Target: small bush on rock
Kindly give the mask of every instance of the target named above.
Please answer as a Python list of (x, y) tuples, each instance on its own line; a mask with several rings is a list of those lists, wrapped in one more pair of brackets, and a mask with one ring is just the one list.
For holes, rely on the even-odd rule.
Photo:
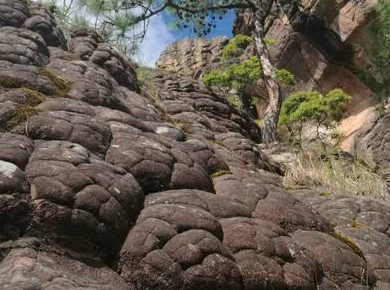
[(240, 34), (234, 37), (235, 38), (230, 39), (229, 43), (225, 46), (222, 52), (222, 59), (226, 60), (232, 58), (237, 57), (243, 52), (241, 51), (247, 48), (247, 47), (253, 43), (253, 38), (245, 35), (240, 35)]
[(289, 71), (286, 69), (277, 69), (276, 71), (276, 75), (279, 83), (282, 88), (287, 88), (296, 84), (296, 80), (294, 75)]
[(340, 89), (335, 89), (324, 95), (315, 91), (307, 91), (297, 92), (293, 94), (288, 98), (283, 103), (279, 120), (279, 124), (286, 127), (290, 133), (294, 133), (300, 136), (303, 124), (306, 122), (315, 122), (317, 125), (317, 137), (319, 137), (319, 127), (322, 125), (329, 127), (332, 123), (340, 121), (343, 112), (351, 97)]

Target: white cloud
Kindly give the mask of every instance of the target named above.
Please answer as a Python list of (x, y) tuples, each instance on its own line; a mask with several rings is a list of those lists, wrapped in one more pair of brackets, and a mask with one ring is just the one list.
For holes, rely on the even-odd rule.
[(168, 28), (166, 24), (163, 20), (162, 15), (155, 15), (150, 21), (149, 26), (144, 39), (139, 48), (139, 52), (135, 56), (136, 60), (142, 65), (154, 67), (157, 59), (161, 52), (165, 49), (167, 45), (175, 41), (177, 39), (172, 32)]
[[(166, 23), (165, 23), (161, 14), (158, 14), (150, 19), (149, 26), (143, 41), (139, 46), (139, 50), (134, 57), (137, 62), (142, 65), (151, 67), (155, 67), (155, 63), (157, 60), (161, 52), (165, 49), (167, 45), (173, 42), (178, 39), (169, 29)], [(77, 12), (78, 15), (84, 15), (93, 27), (94, 24), (94, 18), (89, 15), (83, 8), (77, 7), (78, 11)], [(68, 5), (70, 0), (65, 0), (65, 2), (62, 0), (42, 0), (46, 2), (50, 2), (55, 1), (61, 8), (64, 5)], [(134, 9), (134, 14), (142, 9)], [(137, 27), (136, 30), (137, 33)]]

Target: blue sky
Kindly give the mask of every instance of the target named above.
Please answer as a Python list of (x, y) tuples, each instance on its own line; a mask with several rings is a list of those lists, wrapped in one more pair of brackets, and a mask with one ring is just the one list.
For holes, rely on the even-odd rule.
[[(165, 48), (168, 45), (176, 40), (188, 37), (192, 38), (197, 37), (189, 30), (182, 30), (170, 29), (171, 16), (165, 13), (162, 13), (152, 18), (150, 25), (144, 40), (136, 57), (137, 61), (143, 65), (153, 67), (159, 55)], [(232, 37), (232, 28), (235, 15), (233, 11), (229, 11), (223, 19), (217, 21), (217, 27), (206, 37), (209, 38), (216, 36), (223, 35), (228, 37)]]
[[(140, 46), (140, 50), (135, 57), (136, 61), (142, 65), (154, 67), (157, 59), (161, 52), (171, 43), (179, 39), (189, 37), (193, 38), (198, 37), (189, 30), (184, 30), (186, 31), (170, 29), (173, 18), (170, 14), (164, 12), (155, 16), (151, 19), (147, 33), (143, 42)], [(222, 20), (217, 19), (217, 27), (206, 37), (208, 38), (220, 35), (231, 37), (232, 35), (232, 28), (235, 15), (234, 11), (230, 10)], [(62, 7), (64, 0), (54, 0)], [(68, 5), (70, 0), (65, 0)], [(88, 13), (86, 13), (86, 16), (88, 20)], [(76, 12), (80, 14), (80, 11)]]

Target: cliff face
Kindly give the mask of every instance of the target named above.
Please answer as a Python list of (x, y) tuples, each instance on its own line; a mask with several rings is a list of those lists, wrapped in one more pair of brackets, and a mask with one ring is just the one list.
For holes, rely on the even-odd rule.
[[(390, 289), (390, 257), (389, 206), (382, 202), (363, 197), (325, 195), (320, 192), (300, 191), (293, 194), (282, 188), (276, 167), (268, 161), (256, 144), (260, 136), (258, 128), (246, 115), (234, 109), (224, 100), (206, 89), (196, 80), (164, 71), (150, 71), (148, 83), (140, 88), (131, 64), (115, 49), (104, 43), (91, 31), (72, 29), (70, 42), (66, 43), (53, 18), (39, 5), (25, 0), (0, 0), (0, 287), (5, 290), (50, 289), (68, 290), (193, 289), (215, 290), (258, 289)], [(365, 239), (369, 233), (370, 243)]]
[(167, 47), (160, 56), (157, 61), (156, 66), (161, 69), (172, 71), (188, 76), (191, 76), (197, 79), (201, 76), (203, 72), (212, 68), (213, 68), (213, 64), (216, 65), (221, 61), (221, 49), (227, 44), (228, 40), (226, 37), (216, 37), (208, 41), (207, 39), (199, 38), (193, 40), (189, 39), (182, 40), (175, 42)]

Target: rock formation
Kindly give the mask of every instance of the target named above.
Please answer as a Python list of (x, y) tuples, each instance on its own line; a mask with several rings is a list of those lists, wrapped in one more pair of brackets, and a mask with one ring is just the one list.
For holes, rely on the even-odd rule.
[(388, 165), (390, 161), (390, 152), (389, 148), (390, 134), (390, 115), (387, 113), (383, 118), (377, 117), (371, 122), (366, 122), (359, 132), (357, 134), (356, 142), (355, 146), (356, 154), (372, 168), (376, 170), (390, 182), (390, 169)]
[[(365, 29), (373, 15), (373, 9), (378, 0), (347, 0), (339, 1), (299, 0), (299, 9), (294, 8), (284, 9), (290, 16), (269, 17), (267, 38), (276, 41), (270, 48), (271, 56), (276, 66), (287, 69), (294, 74), (298, 82), (293, 90), (317, 90), (324, 93), (335, 88), (341, 88), (353, 98), (349, 105), (345, 114), (345, 118), (338, 130), (346, 137), (340, 146), (344, 150), (354, 154), (357, 133), (362, 127), (369, 126), (370, 121), (377, 118), (373, 104), (372, 97), (373, 93), (368, 86), (355, 75), (356, 70), (366, 71), (372, 66), (360, 44), (364, 39)], [(200, 77), (202, 73), (218, 65), (217, 61), (221, 53), (216, 49), (212, 50), (214, 54), (204, 52), (201, 57), (194, 57), (209, 60), (213, 59), (213, 66), (208, 65), (209, 61), (203, 62), (203, 67), (199, 67), (202, 63), (197, 62), (195, 66), (190, 60), (192, 51), (203, 51), (202, 47), (212, 45), (213, 39), (209, 41), (203, 40), (194, 40), (191, 50), (182, 48), (188, 41), (179, 41), (168, 47), (157, 62), (158, 67), (196, 77)], [(235, 34), (242, 34), (251, 35), (253, 28), (252, 17), (250, 11), (239, 11), (237, 15), (233, 30)], [(258, 112), (264, 111), (265, 104), (259, 106)], [(354, 52), (353, 47), (361, 47)], [(184, 53), (186, 58), (180, 57)], [(192, 71), (199, 72), (194, 75)], [(197, 43), (203, 44), (199, 47)], [(254, 92), (259, 89), (255, 87)], [(172, 61), (176, 65), (171, 65)]]
[(309, 191), (289, 192), (282, 187), (275, 165), (269, 162), (258, 148), (259, 129), (245, 114), (234, 109), (223, 99), (204, 88), (198, 81), (163, 71), (152, 71), (148, 92), (138, 85), (133, 67), (118, 51), (101, 41), (94, 32), (72, 28), (68, 44), (52, 18), (41, 6), (26, 0), (0, 0), (0, 285), (3, 290), (52, 289), (64, 290), (197, 289), (287, 289), (367, 289), (384, 290), (390, 288), (390, 259), (389, 204), (364, 197), (336, 196)]
[(162, 53), (157, 61), (156, 66), (161, 69), (173, 71), (187, 76), (191, 76), (197, 79), (201, 76), (203, 72), (213, 68), (213, 64), (216, 65), (221, 61), (221, 49), (227, 44), (228, 40), (226, 37), (216, 37), (210, 40), (207, 40), (203, 38), (191, 39), (186, 39), (175, 42), (168, 46)]

